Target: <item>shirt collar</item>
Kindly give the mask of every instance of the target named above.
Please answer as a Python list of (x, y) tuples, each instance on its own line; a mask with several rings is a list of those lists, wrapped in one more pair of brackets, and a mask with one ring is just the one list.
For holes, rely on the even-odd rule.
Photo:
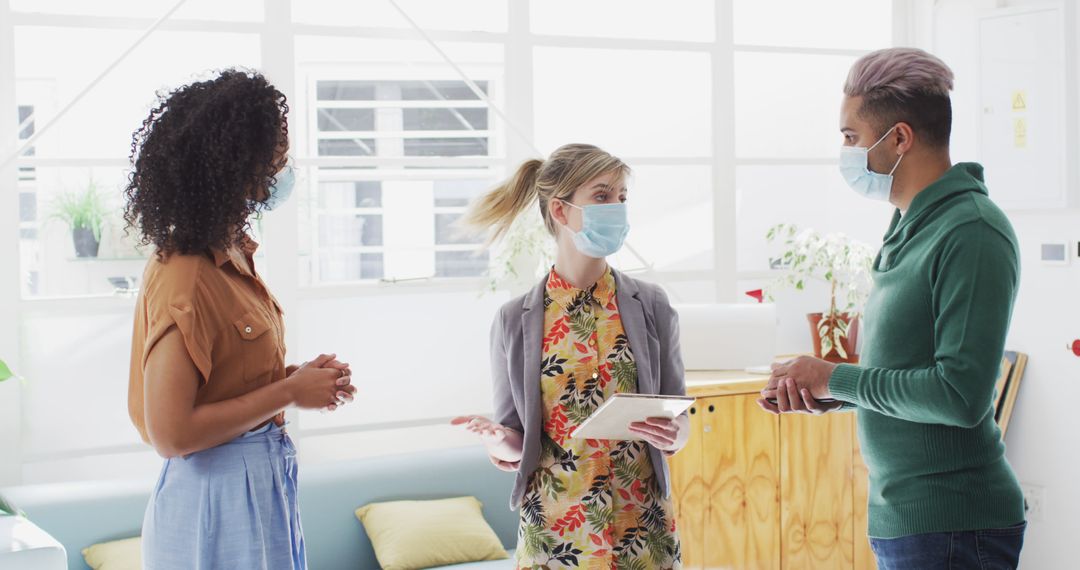
[[(563, 278), (552, 268), (547, 281), (546, 291), (550, 299), (561, 306), (566, 307), (581, 294), (582, 290), (575, 287)], [(614, 303), (616, 296), (616, 285), (613, 273), (610, 266), (601, 277), (588, 291), (601, 305), (607, 307)]]
[(234, 251), (247, 258), (252, 258), (259, 246), (259, 244), (246, 235), (240, 242), (232, 246), (225, 248), (212, 248), (211, 252), (216, 266), (221, 267), (229, 261), (233, 261), (237, 268), (242, 270), (246, 269), (236, 264), (233, 254)]

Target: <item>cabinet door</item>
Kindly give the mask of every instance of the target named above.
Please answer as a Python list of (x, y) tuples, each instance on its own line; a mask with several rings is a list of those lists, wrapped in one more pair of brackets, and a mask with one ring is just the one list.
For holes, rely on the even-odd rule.
[(793, 570), (828, 569), (854, 569), (853, 468), (854, 414), (836, 413), (819, 417), (795, 414), (784, 415), (780, 418), (782, 545), (784, 568)]
[(855, 420), (852, 438), (853, 444), (853, 494), (854, 570), (877, 570), (876, 561), (869, 543), (867, 532), (868, 516), (868, 469), (863, 460), (857, 432), (857, 422)]
[(702, 458), (703, 430), (701, 401), (690, 408), (690, 437), (685, 448), (669, 460), (676, 522), (681, 544), (683, 567), (688, 570), (699, 570), (704, 568), (705, 512), (707, 508), (702, 475)]
[(757, 395), (738, 395), (711, 398), (699, 401), (699, 412), (703, 414), (703, 474), (708, 502), (705, 520), (705, 568), (755, 569), (780, 569), (779, 452), (779, 419), (763, 411), (756, 403)]

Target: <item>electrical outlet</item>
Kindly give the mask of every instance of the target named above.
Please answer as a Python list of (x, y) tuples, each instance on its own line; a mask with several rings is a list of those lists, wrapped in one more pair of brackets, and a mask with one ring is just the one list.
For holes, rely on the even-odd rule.
[(1021, 484), (1025, 503), (1026, 519), (1030, 522), (1041, 522), (1045, 505), (1045, 488), (1039, 485), (1027, 484)]

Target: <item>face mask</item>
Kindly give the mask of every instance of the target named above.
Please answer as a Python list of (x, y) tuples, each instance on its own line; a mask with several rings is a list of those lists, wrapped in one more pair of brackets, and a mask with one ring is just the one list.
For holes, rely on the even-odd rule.
[(870, 147), (841, 147), (839, 166), (841, 175), (850, 187), (860, 195), (873, 200), (886, 201), (890, 199), (893, 180), (893, 174), (901, 162), (903, 155), (899, 157), (891, 171), (887, 175), (871, 171), (868, 167), (868, 152), (882, 142), (895, 128), (895, 126), (887, 131), (881, 138)]
[(263, 209), (268, 211), (273, 210), (288, 200), (292, 193), (295, 183), (295, 173), (292, 165), (287, 165), (284, 169), (275, 176), (276, 184), (272, 185), (268, 188), (268, 198), (263, 201)]
[(592, 205), (582, 207), (563, 200), (564, 204), (581, 210), (583, 219), (582, 230), (573, 234), (573, 241), (578, 250), (584, 255), (595, 258), (604, 258), (617, 252), (621, 247), (629, 231), (626, 206), (624, 203)]

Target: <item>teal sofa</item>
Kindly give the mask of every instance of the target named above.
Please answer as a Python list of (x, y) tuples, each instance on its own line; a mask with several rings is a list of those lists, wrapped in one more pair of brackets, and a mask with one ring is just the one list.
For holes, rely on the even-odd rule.
[[(299, 475), (299, 498), (310, 570), (366, 570), (379, 568), (372, 546), (353, 511), (367, 503), (405, 499), (420, 500), (475, 495), (483, 504), (484, 516), (509, 551), (515, 548), (518, 516), (507, 507), (514, 477), (494, 468), (480, 446), (442, 451), (356, 460), (306, 467), (301, 463)], [(144, 512), (154, 481), (132, 482), (89, 482), (37, 485), (0, 488), (0, 493), (26, 513), (27, 517), (62, 543), (67, 550), (70, 570), (87, 570), (80, 551), (91, 544), (139, 535)], [(514, 568), (512, 559), (445, 567), (455, 569), (496, 570)]]

